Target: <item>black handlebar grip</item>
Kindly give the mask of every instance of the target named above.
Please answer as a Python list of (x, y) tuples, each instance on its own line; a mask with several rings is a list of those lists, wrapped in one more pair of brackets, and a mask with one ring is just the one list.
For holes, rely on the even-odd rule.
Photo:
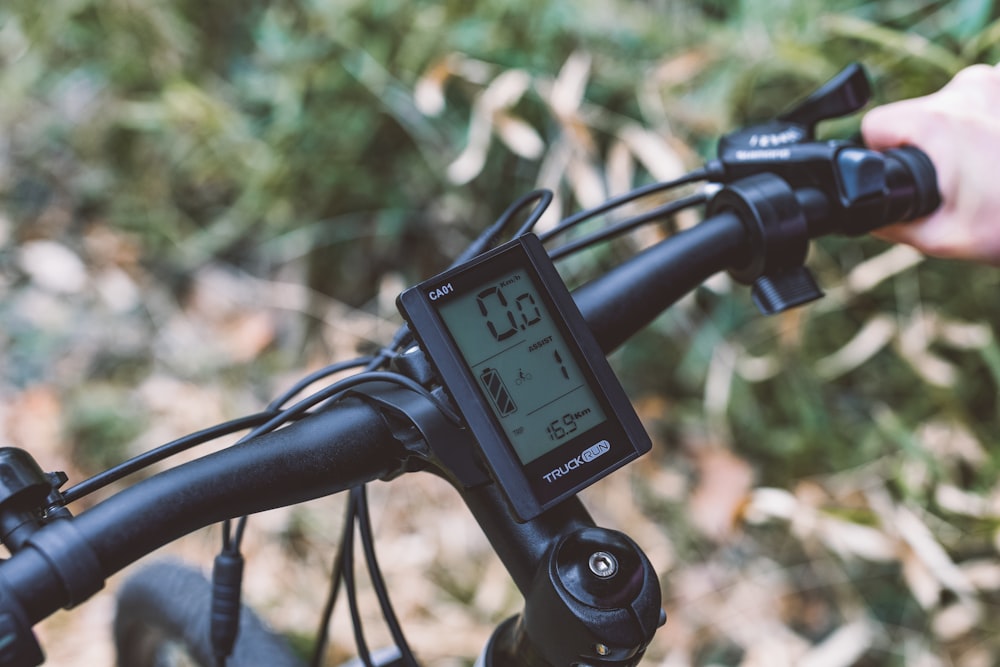
[(941, 203), (936, 171), (932, 162), (925, 152), (913, 146), (905, 146), (885, 151), (886, 161), (886, 175), (888, 190), (888, 202), (885, 224), (912, 220), (928, 215), (938, 208)]

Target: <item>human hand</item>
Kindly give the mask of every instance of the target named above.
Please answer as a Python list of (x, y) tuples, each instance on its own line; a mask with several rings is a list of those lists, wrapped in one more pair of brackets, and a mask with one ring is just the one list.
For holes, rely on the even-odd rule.
[(986, 262), (1000, 266), (1000, 66), (975, 65), (961, 71), (942, 89), (928, 96), (893, 103), (873, 109), (862, 120), (862, 134), (869, 147), (882, 150), (902, 145), (914, 145), (926, 152), (935, 166), (942, 203), (938, 210), (924, 218), (883, 228), (877, 234), (883, 238), (909, 244), (929, 255)]

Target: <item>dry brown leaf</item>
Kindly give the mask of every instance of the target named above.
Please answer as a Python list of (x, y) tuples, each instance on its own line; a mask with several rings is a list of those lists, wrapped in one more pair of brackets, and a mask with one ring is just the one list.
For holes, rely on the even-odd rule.
[(961, 461), (974, 465), (981, 465), (988, 461), (989, 457), (986, 449), (974, 434), (964, 425), (955, 421), (932, 420), (919, 425), (916, 436), (921, 445), (936, 459), (946, 461)]
[(632, 189), (635, 177), (635, 164), (631, 152), (623, 141), (617, 139), (610, 146), (606, 161), (606, 170), (609, 194), (614, 195), (624, 194)]
[(100, 267), (116, 266), (131, 271), (141, 272), (139, 265), (142, 260), (143, 249), (139, 241), (120, 230), (114, 229), (104, 224), (96, 224), (85, 232), (83, 239), (87, 257), (90, 262)]
[(690, 667), (694, 664), (692, 652), (688, 647), (681, 647), (671, 646), (669, 651), (662, 661), (658, 662), (658, 667)]
[(592, 130), (585, 120), (578, 116), (573, 116), (562, 119), (561, 123), (563, 134), (566, 138), (567, 142), (573, 147), (574, 155), (584, 156), (588, 159), (594, 159), (598, 152), (597, 145)]
[(914, 598), (923, 609), (931, 609), (938, 604), (942, 590), (941, 583), (931, 572), (925, 563), (911, 550), (904, 550), (901, 555), (902, 571), (904, 579)]
[(88, 278), (86, 267), (78, 255), (66, 246), (51, 240), (38, 240), (23, 243), (19, 249), (18, 258), (20, 267), (36, 285), (48, 291), (63, 294), (77, 294), (86, 286)]
[(816, 526), (816, 536), (829, 548), (845, 558), (859, 558), (874, 562), (887, 562), (895, 560), (898, 554), (897, 544), (881, 531), (875, 528), (828, 516), (820, 516)]
[(453, 183), (460, 185), (467, 183), (477, 176), (482, 170), (485, 164), (492, 133), (490, 115), (479, 105), (474, 105), (470, 121), (468, 137), (466, 146), (456, 159), (448, 166), (447, 173), (449, 180)]
[(694, 452), (699, 475), (699, 480), (688, 505), (689, 516), (693, 525), (706, 536), (715, 540), (722, 541), (732, 537), (738, 521), (749, 501), (754, 474), (749, 464), (743, 459), (726, 449), (714, 447)]
[(728, 438), (729, 433), (727, 416), (731, 395), (735, 364), (736, 354), (733, 348), (725, 343), (721, 343), (714, 348), (706, 376), (703, 393), (704, 397), (703, 402), (706, 415), (710, 427), (718, 438)]
[(510, 108), (517, 104), (532, 85), (532, 77), (527, 71), (516, 69), (503, 71), (493, 79), (480, 95), (477, 101), (487, 112), (491, 114), (501, 109)]
[(773, 519), (792, 521), (798, 512), (800, 507), (798, 499), (789, 491), (777, 488), (762, 487), (753, 490), (752, 494), (743, 514), (744, 519), (752, 523), (764, 523)]
[(603, 180), (599, 171), (590, 161), (577, 154), (576, 159), (571, 160), (567, 167), (566, 176), (571, 187), (575, 198), (582, 208), (591, 208), (597, 206), (605, 201), (607, 197)]
[(808, 647), (806, 642), (783, 624), (777, 623), (748, 622), (748, 634), (753, 636), (746, 647), (746, 651), (739, 667), (793, 667), (799, 664)]
[[(668, 616), (676, 622), (722, 635), (746, 650), (746, 664), (774, 666), (785, 662), (767, 662), (768, 657), (777, 660), (803, 654), (809, 647), (808, 643), (791, 630), (780, 618), (781, 603), (791, 592), (786, 570), (767, 560), (750, 561), (741, 569), (714, 559), (706, 559), (703, 563), (690, 565), (676, 572), (671, 578), (673, 596), (666, 601)], [(670, 633), (670, 620), (666, 631)]]
[(931, 627), (934, 634), (939, 638), (945, 641), (955, 641), (975, 629), (982, 619), (983, 611), (981, 604), (969, 598), (962, 598), (938, 611), (932, 620)]
[(855, 664), (874, 643), (878, 631), (868, 619), (860, 619), (839, 628), (819, 644), (808, 651), (796, 664), (800, 667), (849, 667)]
[(444, 87), (455, 71), (456, 58), (461, 57), (457, 54), (450, 54), (433, 62), (433, 63), (417, 81), (414, 88), (414, 103), (418, 110), (429, 116), (436, 116), (443, 112), (445, 105)]
[(785, 364), (774, 355), (755, 356), (750, 354), (745, 350), (738, 347), (735, 370), (743, 380), (753, 383), (766, 381), (774, 377), (784, 369)]
[(795, 486), (794, 491), (796, 498), (805, 505), (811, 508), (817, 509), (822, 507), (830, 501), (831, 496), (825, 485), (814, 479), (807, 479), (799, 481)]
[(959, 566), (965, 576), (976, 589), (982, 591), (1000, 591), (1000, 560), (991, 558), (986, 558), (963, 562)]
[(115, 313), (123, 315), (140, 304), (142, 299), (142, 293), (133, 279), (123, 270), (115, 266), (110, 266), (92, 275), (95, 289), (105, 306)]
[(685, 170), (684, 163), (677, 151), (660, 135), (639, 125), (630, 123), (620, 129), (618, 135), (635, 155), (637, 159), (650, 173), (656, 180), (667, 181), (676, 178), (683, 174)]
[(927, 526), (913, 511), (906, 507), (896, 507), (893, 527), (909, 548), (909, 553), (923, 564), (928, 572), (944, 587), (960, 595), (969, 595), (974, 590), (971, 584)]
[(896, 321), (887, 315), (878, 314), (867, 321), (852, 339), (832, 354), (816, 361), (814, 369), (817, 375), (824, 380), (833, 380), (859, 367), (883, 349), (891, 342), (897, 331)]
[(497, 68), (495, 64), (466, 56), (465, 54), (455, 53), (452, 57), (452, 64), (455, 70), (455, 74), (472, 83), (480, 85), (486, 85), (495, 75)]
[(573, 148), (565, 137), (558, 137), (549, 147), (539, 167), (539, 173), (537, 179), (537, 186), (558, 192), (565, 172), (574, 155)]
[(638, 397), (633, 400), (633, 404), (648, 433), (654, 434), (658, 430), (657, 425), (666, 421), (671, 415), (672, 405), (669, 399), (664, 396), (657, 394), (647, 393)]
[(846, 278), (845, 283), (853, 293), (866, 293), (884, 281), (901, 273), (923, 262), (925, 258), (920, 252), (909, 246), (901, 245), (894, 245), (884, 252), (854, 267)]
[(943, 509), (952, 513), (982, 519), (991, 519), (1000, 518), (1000, 496), (989, 497), (969, 492), (950, 484), (941, 483), (935, 488), (935, 501)]
[(672, 88), (681, 87), (702, 71), (709, 61), (706, 50), (693, 49), (666, 59), (653, 69), (649, 76), (645, 77), (637, 93), (637, 99), (644, 122), (647, 126), (666, 129), (689, 114), (678, 111), (687, 105), (671, 96)]
[(827, 291), (827, 298), (817, 304), (817, 308), (822, 312), (841, 309), (844, 303), (850, 300), (854, 295), (866, 293), (883, 282), (920, 264), (925, 258), (921, 253), (909, 246), (899, 244), (891, 246), (888, 250), (857, 265), (853, 268), (840, 285)]
[(592, 58), (589, 54), (583, 51), (575, 51), (569, 57), (560, 70), (552, 87), (549, 98), (549, 102), (556, 116), (561, 119), (567, 119), (577, 115), (584, 98), (587, 82), (589, 78)]
[(517, 104), (533, 83), (531, 77), (526, 71), (513, 69), (502, 72), (480, 93), (473, 105), (469, 128), (469, 137), (466, 147), (447, 169), (449, 179), (456, 184), (464, 184), (476, 177), (481, 171), (485, 163), (497, 117), (505, 110)]
[(972, 350), (986, 348), (994, 339), (992, 328), (988, 324), (964, 322), (939, 318), (937, 330), (939, 340), (955, 348)]
[(831, 550), (846, 559), (859, 558), (875, 562), (886, 562), (894, 560), (899, 552), (895, 541), (878, 529), (824, 514), (818, 508), (826, 497), (826, 493), (814, 494), (809, 490), (812, 485), (802, 484), (795, 495), (782, 489), (766, 488), (754, 489), (743, 517), (750, 522), (761, 523), (771, 519), (785, 520), (791, 523), (793, 533), (801, 540), (818, 540)]
[[(115, 664), (114, 650), (111, 641), (96, 641), (92, 639), (108, 636), (113, 619), (115, 602), (112, 595), (92, 597), (87, 603), (74, 608), (71, 617), (65, 614), (54, 616), (34, 628), (40, 643), (45, 649), (46, 664), (57, 665), (110, 665)], [(68, 632), (78, 640), (73, 642), (58, 641), (59, 636)]]
[(563, 213), (564, 207), (562, 194), (555, 193), (551, 202), (542, 215), (535, 227), (535, 231), (539, 233), (552, 229), (557, 226), (563, 218)]
[(535, 129), (523, 120), (505, 112), (498, 112), (494, 117), (494, 129), (502, 142), (516, 154), (527, 159), (538, 159), (543, 153), (545, 149), (545, 143)]
[(652, 78), (660, 85), (669, 87), (688, 83), (693, 78), (702, 72), (706, 66), (710, 63), (711, 59), (705, 49), (690, 49), (665, 60), (658, 65), (654, 71)]
[(929, 348), (933, 341), (933, 328), (925, 318), (920, 316), (914, 316), (900, 331), (897, 340), (897, 349), (899, 353), (924, 380), (930, 384), (944, 388), (953, 387), (959, 376), (957, 367), (931, 352)]
[(996, 667), (997, 653), (991, 646), (974, 646), (964, 652), (958, 659), (956, 663), (956, 667)]

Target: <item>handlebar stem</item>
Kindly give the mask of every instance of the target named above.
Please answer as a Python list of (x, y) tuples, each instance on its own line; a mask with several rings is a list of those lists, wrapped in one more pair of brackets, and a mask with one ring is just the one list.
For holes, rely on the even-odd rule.
[[(516, 623), (501, 625), (502, 640), (491, 643), (489, 664), (548, 667), (579, 663), (623, 667), (636, 664), (662, 621), (660, 589), (654, 570), (638, 546), (623, 534), (598, 528), (578, 498), (574, 497), (525, 522), (517, 520), (504, 493), (484, 475), (470, 472), (481, 465), (471, 454), (474, 450), (468, 430), (449, 420), (422, 395), (374, 382), (358, 394), (396, 416), (399, 422), (393, 430), (397, 440), (406, 442), (419, 434), (424, 444), (413, 442), (412, 451), (419, 452), (431, 469), (445, 477), (458, 490), (525, 599), (525, 612)], [(457, 456), (464, 451), (469, 461)]]
[[(661, 608), (661, 594), (655, 571), (639, 547), (624, 534), (594, 526), (576, 525), (571, 521), (568, 531), (563, 523), (559, 537), (541, 542), (547, 546), (535, 566), (534, 575), (528, 585), (520, 587), (525, 596), (525, 610), (521, 617), (498, 628), (488, 647), (483, 664), (487, 667), (549, 667), (577, 664), (630, 667), (638, 663), (655, 632), (667, 620)], [(574, 499), (548, 512), (562, 509), (561, 514), (577, 512), (579, 503)], [(519, 531), (528, 535), (540, 527), (536, 525), (523, 528)]]

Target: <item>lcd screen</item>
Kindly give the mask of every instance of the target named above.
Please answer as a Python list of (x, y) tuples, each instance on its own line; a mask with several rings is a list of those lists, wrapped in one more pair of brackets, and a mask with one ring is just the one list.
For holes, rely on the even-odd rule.
[(522, 463), (528, 463), (604, 422), (607, 416), (592, 391), (529, 272), (525, 269), (515, 269), (498, 278), (484, 282), (450, 298), (437, 308), (440, 316)]

